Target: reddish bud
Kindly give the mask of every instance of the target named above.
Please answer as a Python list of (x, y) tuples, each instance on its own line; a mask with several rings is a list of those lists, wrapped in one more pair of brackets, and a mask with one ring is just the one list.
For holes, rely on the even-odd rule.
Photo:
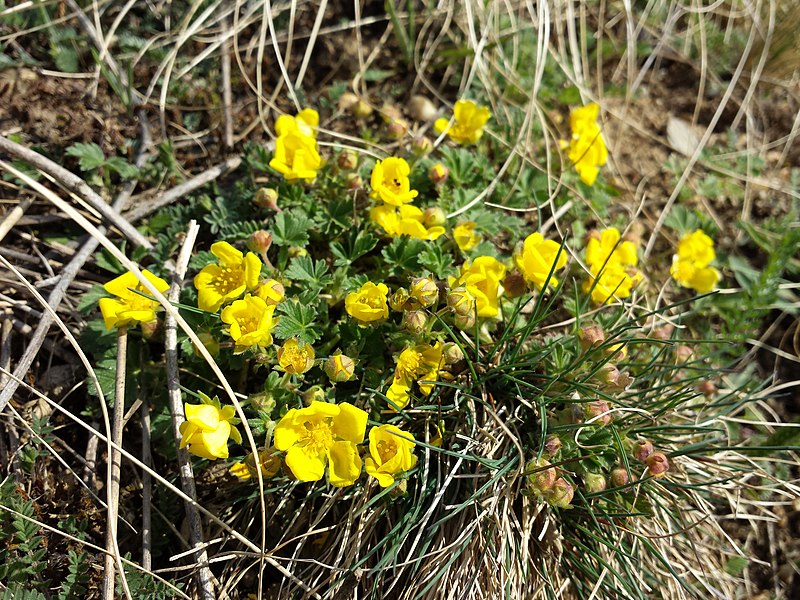
[(555, 456), (560, 451), (562, 446), (562, 441), (556, 434), (552, 434), (547, 436), (545, 440), (544, 447), (544, 454), (551, 458)]
[(601, 345), (605, 340), (605, 334), (603, 329), (597, 324), (590, 324), (579, 329), (578, 336), (581, 348), (585, 351), (593, 347)]
[(352, 170), (356, 168), (358, 164), (358, 157), (357, 153), (351, 150), (345, 150), (338, 156), (337, 161), (337, 165), (341, 170), (348, 171)]
[(588, 493), (598, 493), (604, 491), (607, 485), (605, 477), (601, 474), (595, 473), (586, 473), (583, 477), (585, 488)]
[(664, 475), (669, 471), (670, 467), (667, 457), (662, 452), (655, 452), (648, 457), (645, 462), (648, 468), (648, 474), (656, 478), (665, 476)]
[(612, 487), (621, 487), (626, 485), (630, 482), (630, 478), (628, 473), (624, 467), (618, 467), (612, 470), (609, 478), (609, 482)]
[(601, 425), (607, 425), (613, 420), (611, 414), (608, 414), (610, 410), (610, 406), (608, 402), (603, 400), (595, 400), (585, 405), (583, 410), (585, 419)]
[(528, 480), (531, 487), (537, 494), (541, 495), (547, 493), (552, 489), (557, 477), (556, 468), (541, 468), (547, 467), (551, 464), (545, 458), (538, 461), (532, 461), (527, 465), (527, 469), (530, 473), (528, 476)]
[(635, 459), (641, 462), (645, 462), (649, 456), (653, 455), (654, 449), (653, 444), (649, 440), (639, 439), (634, 442), (632, 448), (632, 454)]
[(449, 176), (449, 169), (441, 163), (437, 163), (431, 167), (428, 174), (431, 181), (436, 185), (443, 183)]

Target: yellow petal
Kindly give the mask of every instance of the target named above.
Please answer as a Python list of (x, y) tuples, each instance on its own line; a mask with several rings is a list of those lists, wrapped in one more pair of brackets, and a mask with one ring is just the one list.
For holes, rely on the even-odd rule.
[(389, 487), (395, 480), (391, 474), (381, 472), (378, 470), (378, 466), (372, 458), (367, 457), (364, 462), (366, 473), (378, 481), (379, 485), (383, 488)]
[(358, 444), (363, 443), (368, 418), (368, 414), (364, 411), (346, 402), (338, 404), (340, 412), (333, 420), (332, 429), (334, 435), (342, 439)]
[(211, 456), (218, 458), (227, 458), (229, 454), (228, 449), (228, 440), (230, 436), (231, 427), (229, 422), (225, 421), (221, 421), (216, 429), (212, 431), (202, 431), (200, 434), (202, 444)]
[(337, 441), (330, 447), (328, 456), (329, 460), (329, 481), (331, 485), (338, 487), (353, 485), (360, 475), (362, 467), (362, 462), (354, 443), (346, 441)]
[(301, 424), (296, 422), (296, 416), (299, 411), (296, 409), (290, 409), (278, 423), (275, 428), (274, 433), (274, 444), (276, 449), (280, 451), (286, 451), (299, 441), (302, 432), (300, 428)]
[(223, 241), (212, 244), (211, 249), (211, 253), (218, 258), (223, 265), (232, 267), (235, 266), (237, 267), (241, 265), (243, 258), (242, 252), (238, 250), (228, 243)]
[(322, 457), (309, 455), (303, 449), (293, 445), (288, 451), (285, 458), (287, 466), (299, 481), (317, 481), (323, 478), (325, 468), (325, 464)]
[(220, 411), (214, 406), (206, 404), (193, 405), (186, 403), (185, 408), (186, 420), (202, 430), (208, 430), (212, 431), (218, 429), (220, 422)]
[(109, 293), (123, 299), (130, 298), (134, 293), (130, 291), (135, 288), (139, 283), (138, 278), (131, 272), (127, 272), (108, 282), (104, 285), (104, 289)]

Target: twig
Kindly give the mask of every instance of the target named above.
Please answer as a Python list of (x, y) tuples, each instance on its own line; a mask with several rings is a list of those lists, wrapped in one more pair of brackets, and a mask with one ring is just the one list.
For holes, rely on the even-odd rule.
[(83, 199), (88, 205), (99, 213), (137, 246), (142, 246), (148, 249), (152, 248), (152, 244), (127, 221), (122, 217), (79, 177), (38, 153), (12, 141), (0, 135), (0, 151), (26, 162), (52, 177), (67, 189)]
[(0, 224), (0, 241), (2, 241), (7, 234), (21, 218), (26, 210), (33, 202), (33, 197), (26, 197), (6, 215)]
[[(165, 319), (165, 347), (168, 395), (174, 435), (177, 443), (181, 438), (180, 425), (185, 419), (180, 390), (178, 357), (177, 328), (176, 320), (169, 313)], [(196, 548), (195, 559), (198, 569), (196, 573), (199, 595), (204, 600), (214, 600), (213, 577), (208, 566), (208, 558), (203, 541), (202, 526), (199, 514), (195, 506), (189, 502), (185, 502), (185, 508), (189, 524), (189, 540), (192, 548)], [(192, 220), (189, 225), (185, 240), (178, 257), (168, 298), (173, 304), (178, 301), (184, 278), (199, 229), (196, 221)], [(196, 502), (196, 491), (192, 465), (186, 448), (178, 448), (177, 455), (181, 477), (181, 486), (185, 494)]]
[(116, 542), (120, 479), (121, 454), (117, 447), (122, 446), (126, 375), (127, 337), (127, 326), (122, 326), (118, 328), (117, 347), (115, 399), (113, 411), (111, 437), (114, 445), (109, 448), (109, 457), (107, 483), (107, 522), (105, 567), (103, 591), (102, 596), (103, 600), (114, 600), (115, 564), (118, 566), (122, 580), (124, 581), (124, 575)]
[[(23, 355), (20, 359), (14, 372), (14, 376), (7, 386), (0, 388), (0, 412), (4, 408), (18, 387), (17, 380), (22, 379), (29, 370), (39, 350), (44, 343), (54, 319), (50, 311), (45, 311)], [(93, 255), (99, 244), (99, 239), (90, 237), (62, 270), (61, 279), (48, 296), (48, 305), (56, 312), (67, 290), (89, 257)], [(135, 162), (136, 166), (142, 166), (146, 158), (147, 150), (151, 143), (149, 129), (144, 111), (139, 111), (139, 122), (142, 129), (138, 154)], [(137, 182), (132, 181), (125, 184), (122, 190), (113, 203), (112, 210), (119, 212), (124, 208), (132, 194)], [(100, 228), (101, 232), (105, 233), (105, 228)]]
[[(142, 474), (142, 567), (147, 571), (151, 570), (152, 564), (151, 550), (152, 534), (151, 504), (152, 488), (152, 478), (149, 471), (145, 469)], [(150, 428), (150, 408), (148, 394), (142, 394), (141, 416), (142, 436), (142, 463), (148, 467), (152, 468)]]
[[(97, 436), (91, 435), (88, 440), (85, 455), (85, 462), (83, 476), (84, 481), (89, 487), (95, 491), (99, 490), (98, 484), (95, 471), (98, 445), (99, 439)], [(99, 425), (93, 422), (92, 426), (96, 429)]]
[(222, 163), (205, 171), (193, 178), (147, 201), (140, 202), (129, 211), (123, 214), (123, 218), (129, 223), (133, 223), (149, 215), (159, 209), (181, 198), (216, 179), (222, 175), (239, 167), (242, 161), (241, 156), (233, 156)]
[[(11, 335), (13, 328), (13, 322), (10, 316), (7, 314), (2, 323), (0, 337), (0, 367), (5, 371), (10, 370), (11, 360)], [(8, 449), (3, 443), (4, 456), (3, 463), (11, 466), (11, 472), (16, 475), (19, 471), (20, 466), (17, 456), (17, 451), (19, 447), (19, 438), (12, 420), (7, 427), (9, 440)], [(9, 378), (4, 372), (0, 376), (0, 389), (4, 388)]]
[(231, 73), (231, 45), (229, 33), (230, 31), (230, 23), (229, 18), (225, 16), (222, 22), (222, 27), (224, 39), (221, 49), (221, 71), (223, 87), (224, 136), (226, 147), (232, 148), (234, 143), (232, 104)]

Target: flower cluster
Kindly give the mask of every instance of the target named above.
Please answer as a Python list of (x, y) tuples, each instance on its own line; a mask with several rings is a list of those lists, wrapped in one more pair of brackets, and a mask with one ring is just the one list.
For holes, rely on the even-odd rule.
[(599, 106), (593, 102), (583, 107), (575, 109), (570, 113), (571, 140), (564, 144), (567, 149), (567, 154), (583, 182), (588, 185), (593, 185), (599, 173), (599, 168), (606, 163), (608, 154), (605, 142), (599, 125), (597, 121), (599, 114)]
[(721, 277), (719, 271), (709, 265), (716, 258), (713, 240), (701, 230), (696, 230), (684, 235), (678, 243), (677, 254), (673, 255), (670, 273), (675, 280), (683, 287), (690, 288), (700, 293), (707, 293), (713, 291)]
[(584, 284), (584, 292), (591, 292), (592, 300), (598, 304), (608, 303), (615, 298), (622, 299), (629, 297), (634, 287), (642, 280), (642, 276), (637, 267), (638, 262), (637, 249), (634, 243), (628, 240), (621, 241), (621, 233), (615, 228), (609, 228), (599, 232), (592, 232), (587, 243), (585, 259), (591, 276)]
[(316, 110), (306, 108), (295, 116), (283, 115), (276, 119), (275, 130), (278, 136), (275, 142), (275, 154), (269, 164), (289, 182), (304, 181), (311, 184), (314, 180), (323, 163), (319, 153), (316, 138), (317, 129), (319, 124), (319, 116)]

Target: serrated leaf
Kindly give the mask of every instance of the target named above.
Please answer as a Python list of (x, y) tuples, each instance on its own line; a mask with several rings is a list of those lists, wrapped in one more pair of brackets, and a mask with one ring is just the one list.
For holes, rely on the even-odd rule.
[(137, 176), (140, 170), (135, 166), (130, 164), (121, 157), (115, 157), (109, 158), (105, 163), (105, 167), (114, 171), (123, 179), (131, 179)]
[(333, 281), (332, 276), (326, 275), (328, 267), (324, 260), (318, 260), (314, 261), (309, 255), (296, 257), (285, 271), (284, 275), (290, 279), (297, 281), (302, 282), (319, 290)]
[(77, 73), (80, 69), (79, 60), (79, 56), (74, 48), (65, 45), (63, 46), (58, 46), (54, 54), (54, 61), (58, 69), (63, 72), (70, 73)]
[(100, 146), (94, 143), (75, 143), (66, 150), (66, 154), (75, 157), (79, 159), (79, 166), (82, 171), (90, 171), (98, 168), (104, 165), (105, 161), (105, 156)]
[(310, 305), (292, 301), (285, 301), (278, 305), (277, 313), (281, 314), (277, 324), (273, 331), (273, 336), (283, 339), (294, 337), (305, 343), (312, 343), (321, 336), (319, 326), (314, 322), (317, 314), (315, 309)]
[(303, 215), (294, 215), (285, 211), (276, 215), (272, 231), (273, 238), (273, 242), (280, 246), (293, 246), (304, 247), (308, 241), (308, 229), (312, 226), (312, 221), (307, 217)]
[(419, 256), (420, 261), (423, 266), (434, 274), (440, 279), (444, 279), (449, 275), (453, 275), (457, 272), (453, 265), (453, 260), (452, 256), (445, 252), (438, 246), (430, 245), (430, 247), (423, 251)]
[(362, 256), (368, 253), (376, 246), (378, 239), (371, 234), (362, 230), (359, 231), (351, 230), (345, 242), (331, 242), (331, 250), (336, 259), (334, 263), (337, 266), (348, 266)]
[(420, 254), (425, 250), (426, 246), (423, 241), (404, 236), (396, 238), (387, 246), (383, 249), (382, 254), (386, 260), (388, 266), (393, 267), (394, 275), (400, 275), (404, 272), (414, 273), (420, 270)]

